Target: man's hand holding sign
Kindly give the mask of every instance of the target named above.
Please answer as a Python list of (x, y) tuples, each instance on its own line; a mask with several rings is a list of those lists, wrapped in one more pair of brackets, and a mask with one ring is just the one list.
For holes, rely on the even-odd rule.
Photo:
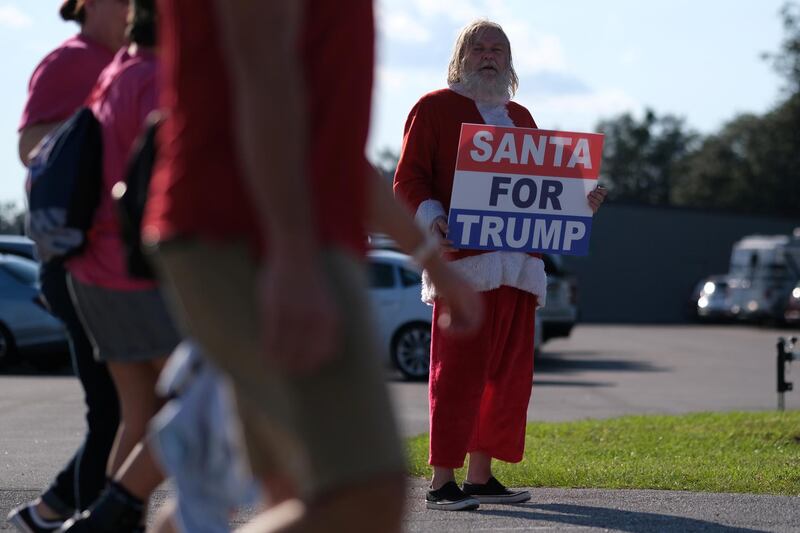
[(502, 250), (528, 252), (540, 251), (560, 254), (585, 255), (588, 251), (592, 215), (603, 201), (606, 191), (597, 185), (602, 150), (603, 136), (599, 134), (563, 132), (524, 128), (462, 124), (446, 238), (456, 249)]

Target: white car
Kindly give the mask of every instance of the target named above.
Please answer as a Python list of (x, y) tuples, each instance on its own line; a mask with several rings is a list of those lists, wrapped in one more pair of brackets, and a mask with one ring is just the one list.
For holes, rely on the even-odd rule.
[(392, 250), (373, 250), (368, 253), (369, 292), (375, 318), (374, 323), (379, 344), (385, 355), (387, 362), (399, 370), (408, 380), (426, 380), (429, 372), (429, 357), (431, 333), (432, 307), (421, 301), (421, 276), (407, 255)]
[[(421, 301), (421, 277), (418, 270), (407, 255), (391, 250), (371, 250), (368, 255), (369, 292), (374, 314), (378, 341), (387, 364), (399, 370), (407, 380), (427, 380), (429, 372), (432, 308)], [(535, 344), (537, 352), (544, 341), (542, 337), (544, 329), (541, 319), (537, 311), (535, 327)]]
[(569, 337), (578, 317), (577, 296), (577, 282), (575, 278), (564, 270), (561, 257), (557, 255), (543, 254), (543, 259), (547, 276), (547, 296), (545, 306), (539, 309), (536, 314), (537, 318), (541, 320), (541, 327), (536, 329), (541, 331), (541, 343), (537, 337), (535, 346), (539, 347), (550, 339), (562, 337)]

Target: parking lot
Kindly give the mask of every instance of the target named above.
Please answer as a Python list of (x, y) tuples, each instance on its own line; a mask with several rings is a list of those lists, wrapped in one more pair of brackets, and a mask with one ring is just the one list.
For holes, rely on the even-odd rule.
[[(637, 326), (622, 325), (578, 325), (568, 338), (550, 340), (536, 363), (533, 392), (528, 411), (528, 419), (551, 421), (609, 417), (637, 413), (677, 413), (716, 410), (767, 410), (776, 408), (776, 340), (781, 336), (800, 335), (800, 330), (731, 325)], [(64, 371), (43, 375), (31, 367), (18, 365), (0, 373), (0, 456), (0, 481), (24, 480), (28, 487), (41, 485), (81, 439), (83, 428), (81, 394), (78, 382)], [(403, 434), (409, 436), (428, 431), (426, 382), (406, 382), (400, 375), (387, 368), (387, 381)], [(786, 409), (800, 409), (800, 360), (788, 365), (787, 381), (795, 381), (795, 390), (785, 394)]]
[[(638, 326), (578, 325), (569, 338), (549, 341), (535, 366), (534, 387), (528, 411), (529, 420), (571, 420), (585, 418), (602, 418), (635, 413), (678, 413), (715, 410), (763, 410), (776, 408), (776, 340), (781, 336), (800, 335), (800, 330), (727, 325)], [(423, 383), (405, 383), (396, 378), (390, 386), (404, 433), (410, 435), (427, 431), (427, 386)], [(796, 391), (785, 394), (786, 409), (800, 409), (800, 384), (795, 384)], [(795, 361), (787, 376), (788, 381), (800, 381), (800, 361)]]
[[(794, 331), (733, 325), (645, 326), (578, 325), (569, 338), (549, 341), (536, 365), (533, 394), (528, 413), (529, 420), (567, 420), (608, 417), (637, 413), (677, 413), (714, 410), (767, 410), (776, 409), (776, 338), (791, 335)], [(4, 516), (12, 505), (42, 489), (81, 439), (83, 430), (81, 390), (76, 380), (63, 371), (44, 375), (27, 366), (17, 366), (0, 373), (0, 516)], [(427, 384), (407, 381), (387, 369), (387, 379), (403, 434), (409, 436), (427, 431)], [(740, 499), (725, 503), (730, 509), (712, 505), (713, 513), (732, 516), (725, 523), (751, 524), (756, 514), (739, 512)], [(412, 511), (407, 524), (412, 531), (432, 530), (426, 513)], [(786, 409), (800, 409), (800, 389), (786, 394)], [(627, 524), (631, 515), (639, 521), (643, 515), (617, 512), (609, 523)], [(584, 502), (585, 494), (557, 494), (553, 500)], [(489, 517), (475, 524), (476, 530), (490, 530), (497, 525)], [(800, 378), (800, 360), (788, 374), (789, 382)], [(681, 499), (668, 514), (682, 515), (685, 504)], [(763, 505), (764, 524), (768, 524), (770, 501)], [(653, 508), (664, 511), (664, 502), (654, 496), (647, 496), (657, 502)], [(715, 518), (698, 510), (696, 518)], [(620, 502), (629, 501), (630, 496), (620, 492)], [(165, 493), (159, 490), (155, 498), (160, 501)], [(604, 499), (602, 507), (614, 506)], [(433, 530), (447, 530), (446, 524)], [(659, 513), (650, 518), (662, 520)], [(785, 516), (779, 528), (786, 526)], [(8, 525), (0, 522), (0, 531)], [(703, 527), (716, 524), (702, 522)]]

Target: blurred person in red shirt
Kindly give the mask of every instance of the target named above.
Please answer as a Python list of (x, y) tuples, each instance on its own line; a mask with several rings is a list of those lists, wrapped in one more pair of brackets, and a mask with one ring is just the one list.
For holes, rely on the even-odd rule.
[[(341, 3), (328, 0), (253, 2), (198, 0), (162, 0), (161, 5), (164, 67), (162, 103), (168, 117), (159, 134), (159, 162), (151, 184), (143, 229), (144, 242), (154, 247), (187, 335), (197, 340), (206, 355), (232, 380), (251, 468), (277, 504), (242, 531), (399, 531), (404, 498), (404, 458), (373, 343), (363, 272), (366, 221), (374, 218), (376, 225), (391, 233), (434, 273), (448, 271), (437, 255), (438, 244), (423, 237), (406, 214), (399, 227), (386, 215), (402, 209), (379, 184), (364, 156), (371, 102), (374, 40), (373, 6), (370, 0)], [(442, 276), (443, 290), (449, 297), (452, 327), (470, 327), (477, 319), (475, 296), (457, 276)]]

